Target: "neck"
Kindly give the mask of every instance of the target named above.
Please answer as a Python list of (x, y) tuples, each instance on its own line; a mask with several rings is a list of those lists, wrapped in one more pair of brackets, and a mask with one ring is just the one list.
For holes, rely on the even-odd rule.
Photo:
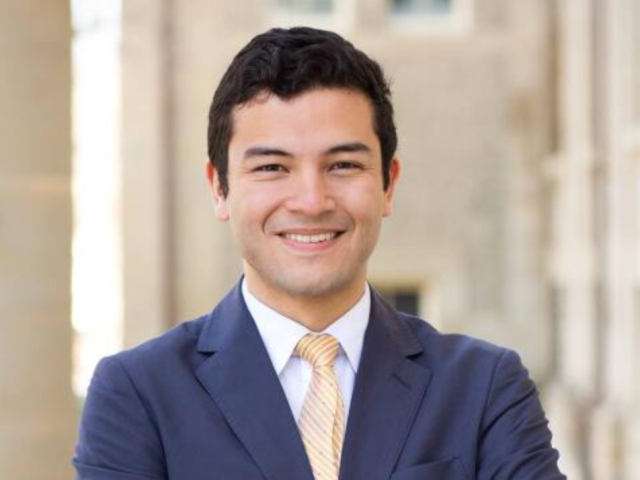
[(245, 277), (249, 291), (260, 301), (282, 315), (295, 321), (312, 331), (317, 332), (323, 331), (346, 313), (361, 299), (365, 289), (365, 278), (350, 283), (348, 287), (325, 295), (309, 296), (292, 294), (267, 287), (247, 271)]

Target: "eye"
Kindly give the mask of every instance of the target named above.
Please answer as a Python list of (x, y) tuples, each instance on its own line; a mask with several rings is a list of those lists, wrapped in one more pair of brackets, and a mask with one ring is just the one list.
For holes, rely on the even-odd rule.
[(262, 165), (254, 169), (255, 172), (283, 172), (287, 170), (282, 165), (276, 164), (268, 164), (266, 165)]
[(351, 161), (341, 161), (334, 163), (331, 168), (334, 170), (347, 170), (358, 169), (362, 167), (359, 163)]

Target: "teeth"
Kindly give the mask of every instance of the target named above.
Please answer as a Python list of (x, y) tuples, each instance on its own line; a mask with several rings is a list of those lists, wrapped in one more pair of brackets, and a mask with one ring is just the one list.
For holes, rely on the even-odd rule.
[(315, 235), (285, 234), (285, 237), (291, 240), (301, 243), (318, 243), (331, 240), (337, 236), (337, 233), (333, 232), (334, 233), (327, 233)]

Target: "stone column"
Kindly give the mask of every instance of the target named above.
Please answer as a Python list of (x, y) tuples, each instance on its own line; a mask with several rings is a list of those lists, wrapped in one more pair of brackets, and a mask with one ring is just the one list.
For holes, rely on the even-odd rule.
[(172, 268), (173, 192), (171, 175), (172, 123), (171, 98), (169, 94), (172, 73), (168, 68), (171, 57), (171, 44), (169, 14), (170, 0), (144, 0), (133, 2), (123, 2), (122, 27), (122, 188), (124, 311), (123, 342), (125, 347), (131, 347), (161, 333), (170, 327), (174, 300), (172, 285)]
[(75, 435), (76, 415), (71, 388), (71, 364), (72, 338), (70, 317), (71, 219), (70, 179), (71, 153), (70, 2), (66, 0), (39, 1), (23, 0), (18, 2), (0, 2), (0, 113), (0, 266), (0, 478), (28, 480), (61, 480), (73, 477), (70, 462)]
[(572, 479), (590, 479), (585, 463), (584, 453), (587, 449), (590, 427), (590, 407), (595, 400), (597, 389), (599, 351), (598, 312), (595, 298), (598, 275), (598, 247), (595, 232), (596, 211), (594, 193), (597, 171), (597, 158), (594, 142), (593, 119), (594, 86), (592, 73), (594, 58), (592, 43), (594, 38), (592, 29), (593, 15), (591, 0), (578, 0), (569, 2), (558, 2), (558, 67), (559, 71), (558, 94), (558, 152), (551, 162), (553, 200), (551, 246), (549, 264), (550, 282), (554, 292), (558, 338), (557, 342), (558, 370), (555, 385), (548, 394), (548, 412), (555, 427), (555, 444), (561, 452), (561, 466), (565, 474)]
[(640, 451), (640, 392), (638, 370), (640, 343), (640, 298), (638, 257), (640, 258), (640, 146), (640, 113), (634, 109), (634, 100), (640, 99), (640, 78), (637, 52), (640, 47), (640, 38), (637, 34), (640, 24), (640, 11), (635, 0), (611, 1), (603, 2), (603, 18), (607, 19), (605, 61), (602, 69), (607, 90), (607, 103), (605, 112), (607, 149), (607, 185), (606, 210), (608, 222), (606, 233), (606, 254), (607, 267), (605, 280), (606, 308), (608, 327), (606, 350), (606, 395), (601, 407), (604, 416), (609, 418), (610, 429), (614, 433), (612, 477), (628, 480), (635, 479), (640, 475), (640, 463), (637, 458)]

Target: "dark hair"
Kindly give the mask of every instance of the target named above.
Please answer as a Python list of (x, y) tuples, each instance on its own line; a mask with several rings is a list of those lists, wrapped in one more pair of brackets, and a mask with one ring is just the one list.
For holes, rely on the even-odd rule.
[(209, 113), (208, 138), (208, 156), (218, 174), (223, 195), (228, 195), (228, 148), (233, 132), (233, 108), (245, 104), (262, 92), (272, 93), (283, 99), (288, 99), (317, 88), (347, 88), (363, 93), (371, 102), (373, 109), (373, 126), (380, 143), (381, 151), (384, 190), (388, 189), (390, 164), (397, 147), (397, 137), (393, 116), (390, 89), (379, 64), (336, 33), (305, 27), (297, 27), (289, 29), (274, 28), (253, 38), (235, 57), (222, 78), (213, 98)]

